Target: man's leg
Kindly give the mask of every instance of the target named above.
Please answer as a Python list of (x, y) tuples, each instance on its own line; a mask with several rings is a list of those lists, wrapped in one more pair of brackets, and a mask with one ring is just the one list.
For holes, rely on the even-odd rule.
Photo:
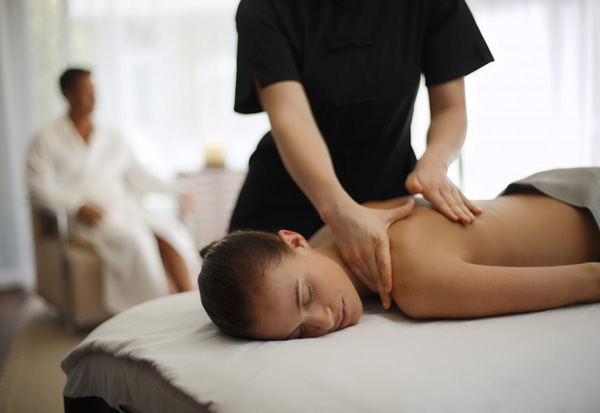
[(165, 266), (165, 270), (169, 284), (170, 290), (172, 289), (174, 283), (175, 290), (174, 292), (190, 291), (194, 289), (193, 285), (191, 281), (187, 266), (184, 260), (174, 248), (162, 238), (156, 236), (162, 260)]

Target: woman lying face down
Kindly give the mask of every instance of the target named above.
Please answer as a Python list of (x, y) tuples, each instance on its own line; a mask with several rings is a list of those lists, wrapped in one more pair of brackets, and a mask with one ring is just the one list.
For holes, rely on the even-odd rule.
[(200, 277), (202, 302), (213, 321), (227, 333), (236, 336), (264, 339), (284, 339), (319, 336), (357, 323), (362, 314), (362, 304), (359, 293), (369, 293), (342, 263), (340, 256), (332, 253), (332, 249), (312, 249), (304, 238), (298, 233), (283, 230), (277, 235), (252, 231), (237, 231), (203, 250), (204, 264)]
[[(416, 205), (409, 217), (392, 225), (389, 230), (391, 245), (393, 277), (392, 300), (405, 314), (417, 318), (465, 318), (541, 310), (577, 303), (600, 301), (600, 230), (589, 209), (574, 207), (530, 190), (518, 193), (480, 202), (486, 212), (475, 222), (467, 226), (451, 222), (427, 205)], [(203, 250), (204, 263), (199, 279), (201, 300), (209, 316), (222, 330), (231, 335), (258, 339), (277, 340), (320, 336), (356, 324), (362, 315), (361, 296), (373, 294), (343, 263), (331, 234), (325, 226), (308, 242), (300, 234), (283, 230), (276, 235), (249, 231), (235, 232)], [(390, 208), (410, 201), (404, 198), (369, 205), (375, 208)], [(593, 184), (580, 182), (584, 192)]]

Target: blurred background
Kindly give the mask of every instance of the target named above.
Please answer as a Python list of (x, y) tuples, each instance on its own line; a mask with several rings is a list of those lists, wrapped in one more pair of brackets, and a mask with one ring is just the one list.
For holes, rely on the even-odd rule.
[[(181, 173), (194, 173), (204, 168), (207, 151), (217, 148), (224, 154), (225, 168), (243, 171), (257, 142), (268, 129), (267, 115), (238, 115), (233, 112), (236, 48), (235, 13), (238, 0), (0, 0), (0, 288), (32, 288), (34, 269), (28, 201), (24, 183), (25, 155), (29, 142), (37, 130), (65, 112), (66, 107), (59, 90), (57, 78), (68, 65), (92, 69), (96, 88), (95, 122), (119, 131), (135, 150), (139, 159), (157, 174), (169, 179)], [(451, 166), (450, 176), (471, 199), (494, 197), (509, 182), (543, 169), (600, 165), (600, 0), (466, 0), (496, 60), (466, 78), (469, 131), (460, 161)], [(413, 145), (419, 155), (424, 149), (428, 115), (427, 94), (423, 87), (417, 100), (413, 129)]]

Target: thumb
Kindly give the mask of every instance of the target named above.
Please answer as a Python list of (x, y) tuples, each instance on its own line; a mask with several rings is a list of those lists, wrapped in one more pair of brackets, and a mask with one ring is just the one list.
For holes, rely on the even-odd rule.
[(409, 175), (406, 181), (405, 185), (408, 191), (413, 194), (422, 193), (423, 189), (423, 188), (416, 174), (414, 172), (410, 174)]
[(388, 220), (389, 224), (391, 224), (399, 220), (406, 218), (411, 212), (414, 206), (414, 199), (410, 198), (404, 205), (389, 210)]

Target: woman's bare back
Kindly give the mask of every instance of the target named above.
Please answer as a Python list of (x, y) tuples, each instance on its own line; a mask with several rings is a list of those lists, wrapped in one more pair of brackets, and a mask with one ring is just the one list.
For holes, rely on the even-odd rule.
[[(563, 265), (600, 260), (600, 230), (588, 210), (573, 207), (545, 196), (534, 194), (515, 194), (477, 203), (485, 212), (471, 224), (464, 225), (450, 221), (438, 212), (426, 206), (416, 206), (409, 217), (392, 225), (389, 232), (393, 257), (397, 248), (405, 248), (409, 245), (429, 252), (425, 255), (440, 257), (449, 256), (458, 257), (467, 262), (477, 264), (501, 266), (546, 266)], [(372, 204), (378, 207), (385, 206)]]
[[(600, 231), (589, 210), (573, 207), (545, 196), (531, 193), (510, 195), (478, 203), (485, 212), (468, 226), (452, 222), (420, 199), (408, 217), (393, 224), (389, 230), (393, 278), (392, 300), (407, 314), (419, 318), (453, 318), (476, 317), (548, 309), (576, 303), (600, 301)], [(311, 246), (336, 250), (334, 240), (326, 226), (311, 238)], [(404, 204), (408, 199), (400, 199), (370, 203), (370, 207), (386, 209)]]

